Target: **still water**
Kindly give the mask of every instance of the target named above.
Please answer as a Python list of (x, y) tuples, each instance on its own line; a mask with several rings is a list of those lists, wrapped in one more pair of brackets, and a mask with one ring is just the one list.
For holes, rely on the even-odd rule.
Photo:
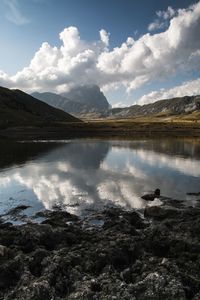
[(88, 211), (102, 208), (106, 205), (119, 205), (125, 208), (142, 208), (147, 204), (140, 198), (144, 193), (152, 191), (156, 188), (160, 188), (162, 197), (167, 197), (184, 200), (191, 204), (196, 200), (195, 196), (188, 196), (188, 192), (200, 192), (200, 144), (194, 141), (170, 140), (163, 140), (114, 141), (82, 140), (53, 142), (0, 142), (0, 215), (12, 208), (22, 204), (30, 205), (29, 214), (33, 214), (43, 209), (52, 209), (56, 204), (72, 213), (83, 215)]

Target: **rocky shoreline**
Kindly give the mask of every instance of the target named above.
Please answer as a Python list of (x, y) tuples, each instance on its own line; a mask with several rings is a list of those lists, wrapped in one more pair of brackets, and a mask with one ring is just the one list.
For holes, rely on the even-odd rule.
[(164, 299), (177, 300), (192, 299), (196, 300), (200, 298), (200, 206), (190, 207), (186, 206), (180, 201), (168, 199), (163, 206), (146, 207), (143, 214), (136, 211), (125, 211), (120, 208), (108, 208), (83, 219), (60, 210), (39, 212), (37, 216), (45, 219), (39, 224), (31, 222), (21, 225), (14, 225), (1, 219), (0, 226), (0, 300), (56, 300), (67, 299), (71, 300), (88, 299), (117, 299), (137, 300)]

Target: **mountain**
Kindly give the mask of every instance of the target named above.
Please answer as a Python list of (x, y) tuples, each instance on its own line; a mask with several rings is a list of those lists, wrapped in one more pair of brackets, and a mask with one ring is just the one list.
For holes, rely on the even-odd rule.
[(77, 86), (73, 88), (68, 92), (67, 93), (63, 93), (62, 96), (66, 97), (73, 101), (86, 105), (89, 110), (98, 111), (104, 111), (109, 109), (109, 104), (106, 98), (103, 93), (97, 85), (85, 85), (81, 86)]
[(81, 115), (91, 113), (105, 113), (105, 111), (108, 111), (110, 106), (106, 98), (97, 85), (85, 85), (83, 86), (77, 86), (70, 90), (70, 92), (59, 94), (44, 92), (46, 93), (40, 93), (36, 92), (32, 94), (32, 96), (53, 106), (64, 110), (65, 111), (77, 115)]
[(157, 114), (168, 115), (178, 115), (190, 113), (200, 110), (200, 96), (184, 96), (186, 97), (175, 98), (163, 100), (159, 100), (159, 101), (153, 103), (140, 106), (141, 105), (134, 105), (129, 107), (121, 108), (115, 108), (110, 111), (110, 115), (111, 117), (120, 118), (128, 118), (142, 116), (159, 115)]
[(20, 124), (38, 122), (76, 122), (80, 120), (63, 111), (55, 108), (43, 102), (38, 100), (31, 96), (19, 90), (11, 90), (0, 86), (0, 124)]
[(35, 92), (31, 94), (33, 97), (42, 101), (52, 106), (74, 114), (78, 114), (81, 112), (87, 111), (87, 107), (83, 104), (73, 101), (65, 97), (55, 93), (46, 92), (42, 93)]

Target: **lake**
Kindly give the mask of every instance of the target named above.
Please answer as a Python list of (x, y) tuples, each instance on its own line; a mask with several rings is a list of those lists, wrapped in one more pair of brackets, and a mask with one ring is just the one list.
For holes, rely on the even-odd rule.
[(57, 205), (70, 212), (79, 215), (84, 215), (93, 210), (101, 209), (106, 205), (110, 206), (117, 205), (128, 209), (135, 208), (139, 209), (144, 208), (147, 203), (140, 198), (144, 193), (153, 191), (160, 187), (162, 197), (185, 200), (191, 206), (199, 197), (186, 194), (189, 192), (196, 193), (200, 191), (200, 143), (189, 140), (165, 139), (161, 140), (135, 140), (131, 141), (115, 140), (108, 141), (102, 140), (79, 140), (57, 141), (13, 142), (0, 141), (0, 215), (21, 204), (29, 205), (28, 214), (32, 215), (38, 211), (45, 209), (51, 209)]

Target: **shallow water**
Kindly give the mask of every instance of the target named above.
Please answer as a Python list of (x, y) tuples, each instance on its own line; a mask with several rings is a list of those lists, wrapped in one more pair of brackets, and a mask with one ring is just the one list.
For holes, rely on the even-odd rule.
[[(7, 212), (8, 210), (22, 204), (32, 206), (26, 210), (27, 214), (32, 215), (36, 212), (43, 209), (51, 209), (56, 206), (60, 206), (70, 212), (80, 215), (85, 215), (90, 211), (100, 209), (106, 205), (119, 205), (125, 208), (143, 208), (147, 203), (139, 197), (145, 193), (152, 191), (156, 188), (160, 188), (163, 197), (185, 200), (192, 205), (199, 197), (187, 195), (188, 192), (200, 192), (200, 144), (191, 141), (175, 140), (168, 140), (112, 141), (84, 140), (53, 142), (0, 142), (0, 214)], [(154, 202), (159, 204), (159, 199)]]

